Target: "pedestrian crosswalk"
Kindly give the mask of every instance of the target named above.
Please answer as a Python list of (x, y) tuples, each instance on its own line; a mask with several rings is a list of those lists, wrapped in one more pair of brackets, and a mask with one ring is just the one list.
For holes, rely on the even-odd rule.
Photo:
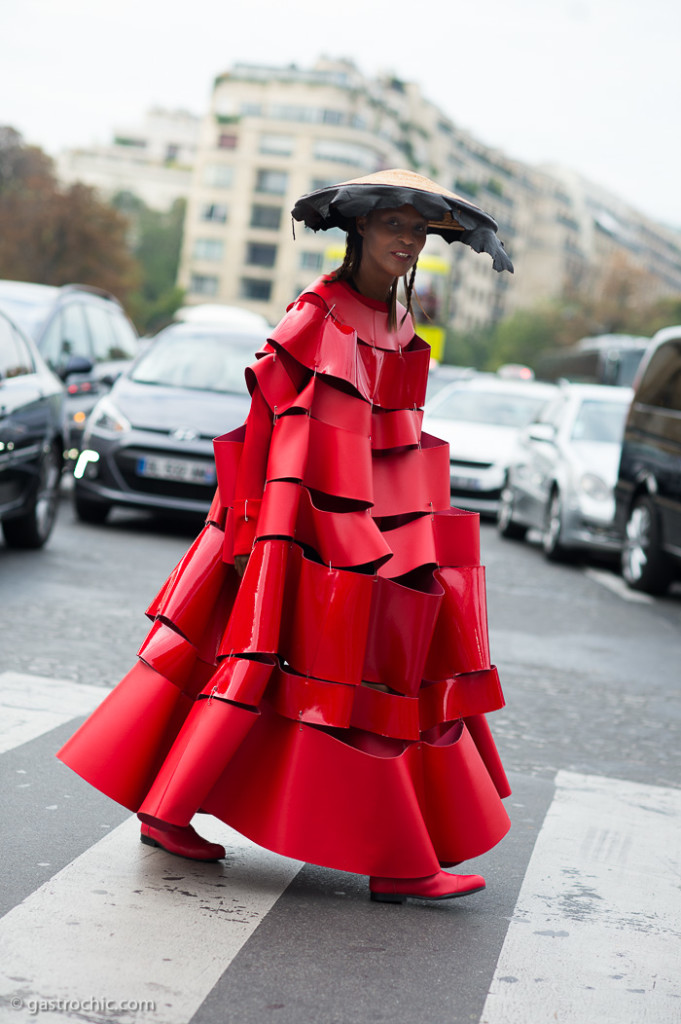
[[(430, 935), (447, 936), (447, 944), (434, 943), (428, 955), (442, 958), (434, 971), (451, 990), (451, 1010), (446, 1016), (416, 1017), (407, 1000), (397, 1000), (389, 1018), (393, 1024), (458, 1024), (464, 1020), (485, 1024), (678, 1024), (681, 1020), (681, 886), (681, 791), (562, 771), (555, 777), (555, 792), (533, 846), (529, 843), (523, 881), (510, 920), (474, 920), (460, 909), (475, 899), (427, 907), (416, 904), (387, 909), (364, 900), (356, 909), (358, 936), (349, 949), (365, 949), (364, 957), (390, 956), (397, 985), (406, 961)], [(228, 976), (240, 951), (255, 940), (303, 864), (268, 853), (213, 819), (201, 819), (201, 833), (228, 847), (227, 861), (220, 864), (196, 864), (139, 844), (137, 819), (132, 815), (70, 861), (0, 918), (0, 1020), (20, 1024), (38, 1019), (125, 1024), (180, 1024), (201, 1018), (201, 1007), (220, 980)], [(105, 695), (100, 688), (4, 672), (0, 677), (0, 754), (12, 751), (91, 710)], [(454, 964), (477, 942), (483, 993), (476, 1013), (463, 1013)], [(372, 987), (357, 986), (354, 1005), (345, 1000), (328, 1020), (340, 1024), (383, 1018), (363, 1011), (361, 1001)], [(270, 949), (267, 955), (286, 963), (296, 942), (307, 948), (312, 922), (293, 931), (283, 949)], [(270, 1003), (259, 1019), (326, 1024), (326, 1017), (288, 1017), (283, 1003)], [(380, 933), (380, 945), (359, 937), (368, 920)], [(481, 926), (502, 933), (498, 946), (481, 941)], [(313, 911), (325, 915), (323, 929), (334, 931), (335, 906)], [(238, 1006), (215, 1020), (240, 1020)], [(337, 972), (349, 969), (339, 954)], [(482, 953), (487, 944), (494, 952), (486, 960)], [(55, 772), (67, 771), (54, 759)], [(327, 978), (330, 990), (340, 979)]]
[(482, 1016), (481, 1024), (519, 1024), (555, 1020), (563, 1024), (661, 1022), (681, 1021), (681, 791), (567, 772), (557, 773), (556, 794), (537, 839)]

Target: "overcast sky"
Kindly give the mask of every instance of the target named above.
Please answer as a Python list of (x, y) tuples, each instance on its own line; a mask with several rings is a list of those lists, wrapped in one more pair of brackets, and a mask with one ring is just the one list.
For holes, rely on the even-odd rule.
[(213, 78), (237, 61), (311, 66), (317, 56), (350, 57), (367, 76), (386, 71), (413, 82), (457, 124), (487, 144), (525, 162), (567, 164), (656, 219), (681, 227), (681, 58), (681, 2), (675, 0), (471, 0), (466, 4), (451, 0), (345, 0), (221, 0), (0, 0), (0, 119), (52, 154), (61, 148), (109, 141), (115, 127), (138, 124), (150, 106), (179, 107), (201, 114), (207, 109)]

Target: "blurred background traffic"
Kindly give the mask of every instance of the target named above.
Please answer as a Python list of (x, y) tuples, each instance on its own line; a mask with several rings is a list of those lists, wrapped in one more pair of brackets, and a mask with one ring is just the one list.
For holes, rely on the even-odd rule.
[(635, 588), (661, 594), (677, 579), (681, 562), (681, 310), (681, 232), (634, 198), (626, 199), (569, 166), (526, 163), (482, 141), (452, 117), (447, 104), (397, 72), (367, 74), (346, 57), (312, 59), (306, 65), (236, 61), (215, 76), (202, 112), (154, 106), (101, 143), (61, 149), (52, 156), (11, 123), (0, 127), (0, 511), (6, 544), (38, 549), (50, 536), (65, 480), (79, 520), (101, 524), (119, 507), (189, 515), (207, 512), (214, 486), (211, 439), (243, 422), (249, 403), (243, 372), (286, 307), (312, 278), (337, 266), (343, 257), (343, 233), (292, 231), (290, 208), (301, 193), (392, 166), (406, 166), (434, 178), (493, 215), (517, 270), (514, 276), (492, 274), (489, 258), (431, 236), (417, 271), (416, 331), (430, 343), (433, 357), (423, 427), (450, 443), (452, 502), (495, 522), (507, 540), (537, 539), (548, 559), (604, 558)]

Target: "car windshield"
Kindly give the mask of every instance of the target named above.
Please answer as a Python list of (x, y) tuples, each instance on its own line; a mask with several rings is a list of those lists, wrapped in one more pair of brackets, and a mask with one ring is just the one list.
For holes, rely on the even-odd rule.
[(224, 393), (248, 394), (243, 372), (246, 366), (253, 361), (255, 352), (261, 343), (259, 338), (250, 339), (225, 335), (194, 335), (184, 333), (161, 338), (139, 359), (130, 374), (131, 379), (139, 383)]
[(615, 443), (619, 444), (622, 440), (625, 419), (629, 406), (627, 402), (607, 402), (596, 400), (584, 400), (581, 404), (573, 425), (571, 436), (572, 440)]
[(452, 392), (435, 402), (429, 413), (434, 417), (464, 422), (519, 428), (531, 422), (547, 400), (546, 396), (542, 395), (492, 391), (487, 392), (475, 389), (462, 388)]

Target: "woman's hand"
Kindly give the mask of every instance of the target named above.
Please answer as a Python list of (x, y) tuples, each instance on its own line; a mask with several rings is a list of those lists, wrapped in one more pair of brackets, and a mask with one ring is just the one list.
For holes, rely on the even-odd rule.
[(239, 577), (243, 577), (248, 561), (250, 555), (236, 555), (234, 559), (234, 565)]

